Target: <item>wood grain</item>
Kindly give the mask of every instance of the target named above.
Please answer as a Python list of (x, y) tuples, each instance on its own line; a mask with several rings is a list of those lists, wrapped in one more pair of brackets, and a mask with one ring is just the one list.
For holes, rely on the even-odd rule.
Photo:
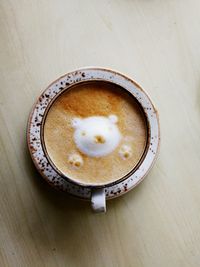
[[(200, 4), (199, 0), (175, 0), (91, 1), (37, 0), (27, 1), (1, 0), (0, 9), (0, 184), (0, 266), (39, 266), (100, 267), (104, 266), (145, 267), (198, 267), (200, 263), (200, 139)], [(123, 197), (108, 202), (108, 210), (106, 214), (96, 215), (92, 213), (88, 204), (56, 192), (47, 185), (37, 173), (27, 152), (25, 136), (27, 118), (32, 105), (39, 94), (52, 81), (63, 74), (76, 68), (93, 65), (111, 68), (122, 72), (138, 81), (151, 96), (160, 113), (162, 142), (158, 161), (146, 180), (138, 187)]]

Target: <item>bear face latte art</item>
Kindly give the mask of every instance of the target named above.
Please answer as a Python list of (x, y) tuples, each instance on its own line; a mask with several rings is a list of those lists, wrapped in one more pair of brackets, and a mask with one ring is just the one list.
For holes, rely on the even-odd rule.
[(74, 135), (74, 141), (77, 147), (82, 153), (91, 157), (101, 157), (105, 156), (109, 154), (118, 146), (121, 139), (121, 135), (118, 128), (116, 124), (118, 118), (114, 115), (110, 115), (109, 117), (98, 116), (94, 116), (83, 119), (79, 119), (77, 118), (73, 119), (72, 123), (74, 128), (76, 129)]
[(47, 114), (44, 126), (44, 139), (46, 150), (52, 163), (66, 176), (79, 183), (88, 185), (93, 184), (99, 185), (113, 182), (124, 177), (134, 168), (141, 158), (144, 152), (147, 140), (147, 130), (145, 117), (142, 110), (136, 100), (128, 93), (116, 85), (99, 81), (97, 82), (90, 82), (73, 86), (70, 90), (64, 92), (54, 101)]

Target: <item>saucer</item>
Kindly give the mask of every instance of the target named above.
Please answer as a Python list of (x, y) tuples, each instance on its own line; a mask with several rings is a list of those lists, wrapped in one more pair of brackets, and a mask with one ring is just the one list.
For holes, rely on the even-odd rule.
[(137, 83), (120, 73), (111, 70), (100, 68), (92, 67), (90, 68), (84, 68), (68, 73), (51, 83), (40, 96), (33, 107), (29, 117), (27, 129), (27, 142), (32, 159), (37, 169), (44, 179), (54, 188), (68, 193), (83, 199), (90, 199), (92, 187), (90, 186), (81, 186), (66, 179), (56, 172), (46, 156), (41, 141), (41, 136), (45, 113), (51, 105), (60, 92), (67, 90), (72, 86), (78, 83), (92, 81), (99, 81), (110, 82), (120, 86), (128, 91), (134, 96), (142, 107), (146, 117), (148, 125), (148, 145), (142, 158), (137, 166), (132, 173), (129, 174), (122, 179), (105, 187), (106, 197), (108, 199), (120, 196), (133, 188), (142, 181), (149, 171), (155, 161), (158, 151), (160, 139), (160, 135), (158, 114), (148, 95), (144, 91)]

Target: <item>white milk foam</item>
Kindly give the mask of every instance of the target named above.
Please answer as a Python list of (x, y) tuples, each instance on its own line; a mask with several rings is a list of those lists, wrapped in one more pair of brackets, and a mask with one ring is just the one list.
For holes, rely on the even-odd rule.
[(131, 157), (132, 155), (132, 150), (130, 145), (124, 144), (124, 146), (123, 144), (119, 150), (119, 154), (122, 159), (125, 160)]
[(72, 168), (76, 169), (80, 169), (78, 168), (82, 167), (83, 163), (83, 159), (82, 159), (81, 155), (77, 154), (78, 153), (74, 153), (70, 155), (69, 155), (68, 159), (68, 163), (70, 164)]
[(118, 119), (116, 115), (111, 115), (107, 117), (101, 116), (93, 116), (82, 119), (78, 118), (74, 118), (72, 121), (72, 125), (75, 130), (74, 135), (74, 141), (78, 149), (84, 154), (91, 157), (101, 157), (105, 156), (109, 154), (116, 149), (120, 142), (121, 138), (121, 134), (118, 128), (117, 123)]

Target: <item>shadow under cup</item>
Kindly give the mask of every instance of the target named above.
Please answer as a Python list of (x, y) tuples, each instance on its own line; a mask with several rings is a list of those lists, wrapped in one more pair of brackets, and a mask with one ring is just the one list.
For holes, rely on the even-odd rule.
[[(149, 128), (147, 119), (144, 111), (141, 105), (135, 97), (125, 89), (120, 86), (108, 81), (84, 81), (71, 86), (65, 89), (56, 96), (45, 111), (41, 132), (41, 142), (47, 158), (51, 165), (58, 174), (65, 179), (77, 185), (89, 187), (100, 188), (116, 184), (132, 175), (144, 159), (149, 143)], [(97, 117), (97, 126), (99, 117), (106, 119), (105, 127), (116, 127), (120, 133), (120, 139), (115, 148), (105, 155), (91, 157), (79, 149), (75, 137), (76, 131), (82, 134), (81, 140), (84, 142), (84, 137), (89, 134), (91, 142), (90, 124), (87, 124), (88, 129), (84, 127), (85, 119)], [(104, 135), (104, 129), (100, 129), (100, 133), (94, 131), (93, 141), (105, 146), (107, 141)], [(74, 128), (72, 123), (75, 118), (81, 120), (81, 124)], [(118, 119), (114, 122), (108, 120), (113, 114)], [(103, 140), (94, 138), (103, 136)], [(91, 124), (91, 129), (95, 126)], [(112, 138), (112, 134), (108, 138)]]

